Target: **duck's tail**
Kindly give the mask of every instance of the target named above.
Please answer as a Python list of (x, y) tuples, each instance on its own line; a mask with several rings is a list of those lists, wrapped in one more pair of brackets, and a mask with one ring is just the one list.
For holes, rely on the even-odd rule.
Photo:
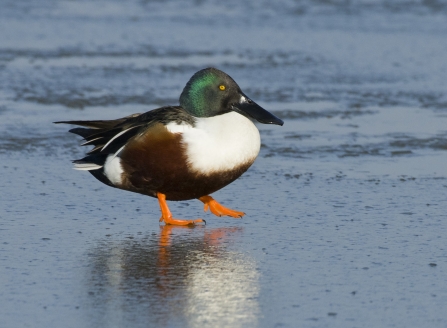
[(95, 147), (88, 152), (84, 158), (73, 161), (74, 165), (74, 169), (88, 171), (96, 178), (107, 185), (115, 187), (113, 183), (108, 179), (104, 171), (104, 166), (109, 156), (117, 156), (123, 148), (126, 142), (136, 134), (141, 124), (126, 124), (130, 119), (139, 115), (134, 113), (134, 115), (115, 120), (81, 121), (65, 121), (53, 122), (57, 124), (69, 124), (83, 126), (72, 129), (68, 131), (84, 138), (82, 145), (92, 145)]

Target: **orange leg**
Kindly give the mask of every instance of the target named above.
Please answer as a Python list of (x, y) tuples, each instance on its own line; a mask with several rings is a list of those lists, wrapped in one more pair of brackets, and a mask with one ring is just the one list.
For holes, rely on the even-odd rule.
[(217, 216), (230, 216), (234, 218), (241, 218), (246, 213), (227, 208), (220, 204), (210, 196), (203, 196), (198, 199), (204, 203), (204, 211), (206, 212), (209, 208), (212, 213)]
[(165, 195), (161, 193), (157, 193), (157, 197), (159, 201), (160, 209), (161, 207), (162, 216), (159, 221), (161, 222), (165, 222), (166, 225), (179, 225), (183, 226), (188, 225), (194, 225), (197, 223), (202, 222), (206, 224), (205, 220), (201, 219), (191, 220), (181, 220), (175, 219), (173, 218), (171, 213), (166, 202), (166, 197)]

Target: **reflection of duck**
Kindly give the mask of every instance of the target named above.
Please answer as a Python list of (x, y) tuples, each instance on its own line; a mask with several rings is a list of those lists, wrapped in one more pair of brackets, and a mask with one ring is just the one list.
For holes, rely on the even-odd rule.
[(180, 97), (180, 106), (169, 106), (115, 120), (103, 121), (72, 121), (56, 122), (84, 126), (70, 131), (83, 137), (86, 141), (83, 145), (95, 146), (83, 159), (74, 161), (76, 169), (87, 170), (99, 180), (110, 186), (158, 198), (162, 214), (160, 221), (175, 225), (191, 225), (204, 220), (200, 219), (188, 221), (173, 219), (165, 200), (187, 200), (197, 198), (205, 204), (205, 211), (209, 208), (212, 213), (218, 216), (226, 215), (237, 218), (245, 214), (225, 207), (208, 195), (237, 180), (252, 164), (260, 151), (260, 138), (258, 130), (248, 117), (252, 118), (262, 123), (283, 125), (282, 121), (258, 105), (246, 96), (232, 78), (223, 72), (214, 68), (208, 68), (195, 73), (185, 87)]
[(238, 327), (255, 325), (259, 311), (257, 300), (259, 292), (259, 279), (255, 261), (244, 254), (228, 250), (225, 246), (243, 230), (239, 228), (204, 229), (200, 228), (193, 229), (169, 226), (162, 226), (159, 236), (151, 236), (137, 240), (124, 241), (116, 245), (107, 243), (93, 251), (93, 269), (88, 284), (91, 300), (96, 304), (95, 313), (101, 313), (104, 308), (103, 319), (112, 317), (122, 322), (122, 326), (138, 326), (143, 323), (147, 326), (183, 326)]

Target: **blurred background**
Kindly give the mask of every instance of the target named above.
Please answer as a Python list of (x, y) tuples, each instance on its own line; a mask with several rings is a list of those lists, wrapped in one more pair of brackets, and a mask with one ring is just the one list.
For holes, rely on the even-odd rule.
[[(0, 286), (0, 327), (447, 327), (446, 237), (447, 156), (447, 2), (439, 0), (382, 0), (178, 1), (60, 1), (52, 0), (26, 1), (0, 0)], [(262, 149), (257, 162), (242, 178), (214, 195), (226, 206), (248, 213), (242, 220), (204, 215), (200, 201), (170, 203), (174, 216), (185, 219), (203, 217), (209, 225), (189, 229), (158, 226), (159, 212), (157, 200), (107, 187), (86, 173), (72, 170), (70, 161), (84, 156), (78, 137), (67, 133), (68, 127), (51, 124), (57, 120), (112, 119), (166, 105), (177, 105), (182, 88), (195, 72), (211, 65), (231, 75), (249, 97), (285, 121), (284, 127), (261, 125)]]

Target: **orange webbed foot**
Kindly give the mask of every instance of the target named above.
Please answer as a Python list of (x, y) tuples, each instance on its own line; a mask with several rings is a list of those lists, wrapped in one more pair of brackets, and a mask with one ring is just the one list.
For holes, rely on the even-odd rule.
[(170, 217), (167, 217), (165, 218), (162, 216), (159, 221), (162, 222), (163, 222), (167, 225), (187, 226), (192, 226), (196, 224), (197, 223), (205, 223), (206, 225), (206, 221), (202, 219), (190, 220), (181, 220)]
[(204, 203), (204, 209), (205, 213), (208, 209), (215, 215), (220, 217), (221, 216), (229, 216), (235, 218), (241, 218), (246, 213), (227, 208), (220, 204), (210, 196), (203, 196), (198, 199)]
[(190, 220), (181, 220), (173, 218), (171, 213), (167, 205), (166, 201), (166, 197), (165, 195), (161, 193), (157, 193), (157, 197), (159, 201), (160, 208), (161, 208), (162, 215), (159, 221), (159, 222), (163, 222), (167, 225), (188, 226), (193, 226), (197, 223), (202, 223), (206, 224), (206, 221), (202, 219)]

